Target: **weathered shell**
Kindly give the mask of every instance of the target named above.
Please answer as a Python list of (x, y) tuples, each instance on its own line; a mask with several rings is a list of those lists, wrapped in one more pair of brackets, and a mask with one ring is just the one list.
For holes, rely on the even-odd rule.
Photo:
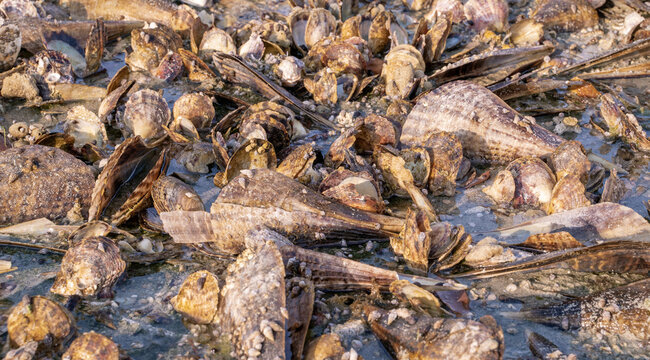
[(44, 17), (47, 15), (41, 4), (32, 0), (3, 0), (0, 4), (0, 12), (5, 18), (12, 19), (18, 19), (28, 17), (32, 17), (37, 18)]
[(215, 110), (212, 104), (212, 99), (208, 96), (202, 93), (186, 93), (176, 100), (173, 106), (173, 116), (175, 120), (179, 117), (183, 117), (191, 121), (197, 129), (201, 129), (210, 125), (215, 115)]
[(157, 68), (150, 72), (153, 77), (169, 82), (173, 80), (180, 75), (183, 69), (184, 64), (182, 58), (178, 53), (172, 52), (168, 52), (160, 61)]
[(39, 98), (39, 89), (36, 80), (33, 75), (17, 72), (16, 72), (3, 79), (0, 95), (5, 98), (19, 98), (29, 100), (34, 100)]
[(262, 39), (258, 33), (254, 32), (247, 41), (240, 46), (238, 53), (243, 59), (247, 59), (260, 60), (264, 54), (265, 50), (265, 45)]
[(305, 65), (302, 61), (292, 56), (288, 56), (281, 60), (279, 64), (275, 65), (273, 69), (275, 74), (280, 80), (283, 86), (292, 87), (298, 84), (302, 79), (303, 70)]
[(426, 64), (430, 64), (439, 59), (445, 49), (447, 39), (452, 29), (452, 21), (446, 16), (441, 16), (436, 19), (436, 23), (432, 25), (430, 29), (427, 29), (425, 20), (421, 20), (422, 28), (422, 33), (416, 34), (416, 37), (413, 42), (416, 47), (421, 53)]
[(441, 304), (437, 297), (432, 293), (417, 286), (406, 280), (398, 280), (391, 283), (390, 288), (391, 293), (401, 301), (409, 303), (411, 306), (419, 312), (434, 316), (445, 316), (445, 311), (441, 309)]
[(81, 335), (72, 342), (66, 352), (62, 356), (62, 360), (84, 360), (88, 359), (105, 360), (118, 360), (120, 356), (119, 349), (117, 345), (112, 340), (105, 336), (94, 331), (90, 331)]
[(576, 240), (570, 233), (563, 231), (559, 232), (538, 234), (530, 235), (523, 243), (512, 245), (515, 247), (527, 249), (532, 249), (544, 252), (548, 252), (583, 247), (582, 243)]
[(0, 26), (0, 71), (4, 71), (10, 69), (15, 63), (21, 48), (22, 40), (22, 36), (18, 27), (12, 24), (8, 24), (6, 25)]
[(185, 147), (181, 153), (176, 156), (176, 160), (190, 172), (201, 173), (205, 174), (210, 172), (209, 165), (215, 163), (216, 159), (211, 143), (203, 142), (194, 142)]
[(421, 54), (416, 48), (410, 45), (404, 44), (393, 48), (386, 56), (385, 60), (385, 64), (382, 70), (382, 76), (386, 83), (386, 94), (390, 96), (395, 96), (404, 98), (412, 93), (417, 84), (415, 80), (424, 76), (425, 64)]
[(170, 302), (176, 311), (180, 313), (192, 322), (198, 324), (210, 324), (215, 320), (219, 307), (219, 288), (218, 279), (210, 272), (206, 270), (202, 270), (190, 274), (184, 281), (180, 288), (179, 293), (170, 300)]
[(103, 148), (108, 139), (104, 125), (96, 114), (90, 111), (83, 105), (79, 105), (69, 110), (66, 115), (66, 121), (64, 127), (65, 133), (74, 137), (76, 147), (81, 147), (87, 144), (92, 144), (98, 146), (99, 148)]
[(351, 207), (369, 212), (382, 213), (384, 209), (384, 204), (380, 194), (380, 189), (378, 185), (371, 175), (366, 172), (355, 173), (345, 169), (339, 168), (327, 176), (320, 184), (319, 191), (325, 196), (340, 202)]
[(483, 317), (478, 321), (463, 319), (452, 319), (434, 318), (425, 314), (415, 314), (404, 308), (395, 309), (386, 311), (370, 305), (365, 305), (363, 311), (364, 315), (372, 330), (381, 340), (391, 345), (400, 360), (411, 359), (438, 359), (442, 353), (451, 358), (460, 358), (472, 353), (470, 358), (483, 359), (501, 359), (505, 347), (502, 332), (494, 319), (488, 315)]
[(154, 143), (167, 136), (162, 126), (167, 126), (171, 119), (171, 112), (167, 103), (164, 99), (158, 92), (147, 89), (143, 89), (131, 95), (125, 106), (123, 121), (127, 129), (135, 136), (139, 136), (147, 143)]
[(286, 283), (286, 296), (288, 315), (287, 323), (288, 337), (291, 347), (292, 359), (298, 359), (302, 358), (304, 346), (313, 312), (315, 296), (315, 290), (313, 282), (307, 278), (301, 277), (291, 277)]
[(404, 145), (422, 145), (433, 131), (447, 131), (455, 134), (461, 142), (465, 156), (477, 163), (506, 163), (522, 156), (543, 156), (551, 152), (565, 140), (537, 125), (532, 118), (525, 118), (487, 89), (468, 81), (455, 81), (443, 85), (419, 99), (404, 123), (400, 140)]
[(598, 25), (598, 15), (595, 9), (591, 6), (587, 0), (538, 0), (531, 16), (537, 22), (543, 24), (545, 29), (550, 29), (570, 32), (592, 27)]
[(299, 146), (291, 151), (282, 161), (277, 167), (276, 171), (288, 177), (295, 179), (304, 184), (307, 185), (317, 181), (312, 180), (320, 180), (319, 174), (314, 171), (312, 167), (313, 164), (316, 159), (316, 153), (314, 149), (315, 143), (308, 143)]
[(391, 28), (394, 22), (396, 23), (394, 16), (390, 11), (384, 10), (377, 11), (373, 17), (371, 9), (372, 20), (366, 34), (365, 30), (366, 28), (364, 23), (368, 20), (362, 21), (360, 34), (361, 32), (362, 39), (367, 40), (369, 47), (373, 54), (379, 54), (386, 50), (389, 46), (391, 42)]
[(344, 40), (335, 40), (322, 42), (310, 50), (307, 57), (314, 56), (320, 56), (320, 64), (327, 67), (337, 74), (346, 73), (351, 73), (358, 76), (362, 76), (365, 72), (368, 59), (368, 50), (363, 40), (357, 37), (352, 37)]
[(342, 359), (346, 349), (342, 346), (340, 336), (335, 333), (326, 333), (313, 340), (308, 344), (305, 355), (305, 360)]
[(75, 295), (88, 297), (92, 296), (107, 297), (112, 297), (112, 288), (126, 268), (126, 264), (120, 256), (120, 251), (117, 245), (111, 239), (103, 237), (92, 237), (84, 239), (78, 244), (68, 249), (62, 260), (60, 270), (50, 291), (56, 294), (67, 296)]
[(580, 142), (573, 140), (571, 141), (567, 141), (558, 146), (549, 159), (549, 164), (554, 171), (558, 180), (569, 174), (575, 174), (584, 184), (587, 180), (588, 174), (591, 167), (591, 163), (585, 154), (585, 150)]
[(236, 32), (233, 36), (236, 44), (240, 46), (246, 42), (249, 41), (253, 34), (257, 34), (261, 40), (276, 46), (283, 52), (287, 51), (291, 46), (291, 33), (289, 28), (286, 24), (269, 19), (262, 21), (254, 18), (243, 26), (238, 28)]
[(530, 206), (540, 206), (545, 207), (551, 200), (553, 190), (555, 185), (556, 179), (549, 167), (539, 158), (529, 157), (518, 159), (510, 163), (505, 169), (511, 172), (513, 176), (515, 185), (515, 190), (513, 202), (513, 207)]
[(480, 32), (484, 30), (491, 30), (497, 32), (502, 32), (506, 30), (508, 23), (508, 18), (509, 8), (506, 0), (470, 0), (464, 5), (465, 11), (465, 16), (473, 22), (473, 27), (476, 31)]
[(493, 199), (496, 203), (501, 204), (508, 204), (514, 199), (515, 193), (515, 181), (511, 171), (507, 170), (500, 170), (497, 174), (492, 184), (485, 187), (482, 191)]
[(650, 152), (650, 140), (647, 139), (645, 131), (639, 124), (638, 121), (634, 115), (625, 111), (622, 103), (614, 98), (612, 94), (603, 94), (599, 107), (600, 112), (608, 127), (608, 132), (610, 136), (620, 137), (627, 143), (635, 149), (644, 152)]
[(610, 202), (617, 203), (623, 198), (627, 191), (625, 184), (622, 180), (618, 178), (617, 173), (615, 169), (610, 169), (610, 175), (604, 184), (600, 202)]
[(214, 27), (204, 33), (199, 48), (199, 55), (203, 58), (210, 58), (213, 51), (214, 52), (220, 52), (234, 54), (237, 52), (236, 46), (231, 36), (223, 30)]
[(25, 72), (28, 74), (32, 74), (37, 76), (37, 82), (43, 82), (48, 84), (63, 83), (73, 83), (75, 78), (71, 62), (65, 54), (61, 52), (53, 50), (43, 50), (32, 57), (28, 60)]
[(106, 36), (106, 31), (103, 19), (97, 19), (95, 25), (93, 25), (88, 36), (88, 39), (85, 45), (84, 55), (86, 67), (83, 71), (83, 75), (89, 75), (98, 71), (101, 66), (101, 61), (103, 57), (105, 42), (107, 41)]
[(410, 171), (413, 176), (415, 185), (420, 188), (426, 188), (428, 185), (429, 177), (431, 173), (431, 155), (429, 150), (423, 147), (411, 147), (400, 150), (400, 156), (405, 162), (405, 167)]
[(249, 136), (246, 134), (251, 134), (253, 129), (252, 125), (259, 125), (263, 131), (264, 138), (273, 144), (275, 150), (280, 151), (289, 145), (290, 140), (293, 135), (293, 122), (296, 115), (289, 108), (270, 101), (258, 103), (250, 107), (243, 113), (240, 128), (240, 133), (247, 138), (260, 138), (263, 136)]
[(172, 29), (163, 25), (160, 25), (152, 28), (138, 29), (131, 31), (131, 46), (133, 50), (125, 59), (125, 61), (133, 71), (145, 71), (152, 72), (157, 69), (163, 58), (170, 52), (176, 52), (178, 48), (182, 47), (182, 41), (179, 35), (175, 33)]
[(585, 187), (578, 176), (575, 174), (569, 174), (558, 180), (553, 189), (550, 201), (546, 210), (548, 214), (551, 214), (577, 208), (591, 205), (591, 202), (585, 197)]
[(305, 30), (304, 37), (306, 46), (309, 48), (316, 44), (320, 40), (329, 36), (335, 32), (337, 26), (335, 17), (328, 11), (322, 8), (317, 8), (310, 11), (308, 20), (305, 26)]
[(19, 348), (10, 351), (5, 355), (4, 360), (33, 360), (36, 356), (37, 351), (39, 342), (34, 341), (30, 341), (24, 345)]
[(530, 46), (537, 45), (543, 36), (544, 34), (543, 24), (539, 23), (532, 19), (525, 19), (518, 22), (512, 26), (509, 30), (510, 36), (510, 40), (517, 46)]
[(94, 183), (94, 176), (91, 168), (69, 154), (56, 148), (34, 145), (30, 145), (17, 148), (13, 148), (0, 152), (0, 178), (5, 179), (0, 185), (0, 223), (5, 224), (22, 222), (43, 217), (56, 221), (65, 217), (73, 208), (78, 207), (85, 218), (90, 204), (90, 197)]
[(257, 238), (257, 242), (247, 244), (248, 248), (238, 257), (236, 262), (229, 266), (225, 284), (222, 293), (222, 305), (217, 316), (221, 325), (223, 333), (232, 335), (233, 350), (239, 357), (254, 356), (259, 356), (264, 359), (285, 359), (285, 336), (287, 317), (283, 315), (287, 310), (284, 279), (285, 275), (284, 265), (282, 256), (276, 244), (266, 239)]
[(336, 105), (339, 99), (337, 85), (337, 78), (335, 73), (328, 68), (324, 68), (315, 75), (313, 79), (307, 78), (304, 81), (304, 86), (311, 94), (315, 103), (332, 106)]
[(374, 114), (371, 114), (360, 120), (359, 132), (355, 135), (356, 139), (354, 145), (359, 153), (372, 153), (376, 146), (387, 145), (395, 147), (398, 143), (397, 132), (392, 122), (385, 117)]
[(432, 21), (432, 19), (443, 14), (446, 14), (451, 22), (455, 24), (459, 23), (465, 19), (465, 12), (463, 4), (460, 0), (434, 0), (430, 10), (425, 16), (428, 21)]
[(24, 345), (31, 341), (39, 342), (48, 339), (55, 347), (63, 343), (73, 335), (75, 326), (73, 317), (62, 306), (55, 302), (44, 297), (38, 296), (24, 296), (21, 301), (14, 305), (9, 314), (7, 322), (8, 339), (12, 347), (19, 347)]
[(160, 176), (153, 184), (151, 191), (154, 206), (159, 213), (170, 211), (179, 210), (194, 211), (205, 210), (204, 205), (199, 196), (194, 189), (177, 178), (165, 176)]
[(432, 230), (430, 220), (423, 211), (411, 211), (409, 208), (403, 228), (398, 237), (391, 237), (390, 243), (394, 253), (403, 256), (411, 268), (417, 271), (426, 273), (429, 266), (429, 254), (435, 234)]
[(432, 195), (436, 196), (440, 195), (451, 196), (455, 195), (456, 179), (463, 157), (462, 145), (455, 134), (442, 131), (433, 133), (425, 142), (424, 146), (429, 152), (431, 160), (431, 169), (428, 181), (428, 188)]

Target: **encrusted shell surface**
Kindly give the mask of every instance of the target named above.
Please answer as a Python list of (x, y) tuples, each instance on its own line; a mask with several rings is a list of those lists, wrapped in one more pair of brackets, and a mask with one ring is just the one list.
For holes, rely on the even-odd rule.
[(189, 275), (185, 280), (181, 286), (178, 294), (171, 299), (170, 302), (176, 311), (180, 313), (192, 322), (198, 324), (208, 324), (214, 321), (219, 308), (219, 302), (220, 290), (218, 280), (215, 275), (206, 270), (200, 270)]
[[(240, 133), (247, 138), (262, 138), (269, 141), (277, 151), (280, 151), (289, 145), (290, 140), (293, 135), (293, 121), (295, 114), (289, 108), (270, 101), (255, 104), (245, 111), (242, 117), (240, 128)], [(257, 126), (251, 127), (253, 125), (259, 125), (263, 131), (261, 135), (250, 135), (256, 130)]]
[(41, 296), (24, 296), (21, 301), (14, 305), (9, 314), (7, 322), (8, 339), (12, 347), (19, 347), (24, 345), (31, 341), (39, 342), (44, 340), (49, 337), (54, 346), (64, 343), (74, 333), (74, 320), (67, 310), (57, 303), (51, 300)]
[(508, 22), (508, 18), (509, 8), (506, 0), (470, 0), (464, 5), (465, 9), (465, 14), (467, 18), (473, 21), (473, 28), (478, 31), (489, 30), (497, 32), (502, 32), (506, 30)]
[(3, 0), (0, 4), (0, 12), (5, 18), (10, 19), (18, 19), (28, 17), (39, 18), (44, 17), (47, 15), (40, 3), (32, 0)]
[(43, 50), (36, 54), (28, 60), (25, 73), (36, 75), (38, 82), (43, 82), (48, 84), (65, 83), (73, 83), (75, 79), (73, 68), (68, 56), (61, 52), (53, 50)]
[(212, 99), (208, 96), (202, 93), (186, 93), (177, 99), (173, 107), (173, 115), (174, 119), (181, 117), (183, 117), (191, 121), (194, 125), (196, 129), (201, 129), (209, 126), (215, 115), (215, 110), (212, 103)]
[(292, 56), (288, 56), (283, 59), (273, 68), (275, 75), (279, 78), (283, 85), (283, 86), (292, 87), (298, 84), (302, 79), (303, 70), (305, 65), (301, 60), (296, 58)]
[(431, 170), (428, 181), (428, 188), (432, 195), (438, 195), (451, 196), (455, 195), (456, 179), (463, 157), (461, 143), (454, 134), (442, 131), (444, 132), (434, 132), (424, 144), (424, 147), (429, 150), (431, 161)]
[(55, 221), (62, 220), (72, 208), (79, 205), (84, 218), (87, 214), (90, 203), (90, 198), (94, 182), (94, 176), (91, 168), (71, 155), (59, 149), (37, 145), (28, 145), (17, 148), (13, 148), (0, 152), (0, 178), (5, 179), (0, 185), (0, 223), (5, 224), (22, 222), (43, 217)]
[(103, 147), (108, 139), (104, 125), (99, 118), (94, 112), (90, 111), (83, 105), (79, 105), (69, 110), (66, 115), (66, 121), (64, 127), (65, 133), (74, 137), (76, 147), (81, 147), (86, 144), (93, 144), (101, 148)]
[(409, 95), (414, 89), (416, 79), (424, 76), (425, 64), (421, 54), (416, 48), (410, 45), (402, 44), (392, 49), (385, 58), (385, 64), (382, 70), (382, 76), (386, 83), (386, 94), (390, 96), (395, 96), (403, 98)]
[(62, 356), (62, 360), (86, 360), (90, 359), (101, 360), (118, 360), (120, 356), (118, 347), (112, 340), (105, 336), (94, 331), (90, 331), (81, 335), (73, 341), (66, 352)]
[(111, 297), (113, 286), (126, 268), (126, 263), (122, 260), (119, 249), (113, 240), (99, 236), (86, 238), (68, 250), (62, 260), (60, 270), (50, 291), (56, 294), (67, 296), (77, 295), (82, 296), (88, 296)]
[(178, 48), (182, 47), (182, 42), (181, 37), (168, 27), (161, 25), (156, 26), (156, 27), (132, 30), (131, 35), (131, 46), (134, 51), (126, 56), (125, 61), (133, 71), (138, 70), (152, 72), (157, 68), (164, 57), (170, 52), (176, 52)]
[(205, 210), (204, 205), (199, 196), (193, 188), (177, 178), (166, 176), (160, 176), (153, 184), (151, 192), (154, 206), (159, 213), (176, 210), (195, 211), (201, 211)]
[(0, 71), (4, 71), (10, 69), (15, 63), (21, 48), (22, 40), (22, 36), (18, 27), (12, 24), (8, 24), (6, 25), (0, 26)]
[(366, 172), (361, 172), (357, 173), (341, 168), (339, 168), (327, 176), (321, 183), (319, 189), (324, 196), (335, 200), (351, 207), (366, 211), (380, 213), (383, 211), (384, 207), (383, 199), (381, 198), (379, 186), (371, 175)]
[(123, 118), (124, 124), (129, 131), (135, 136), (139, 136), (147, 143), (154, 142), (166, 135), (162, 125), (167, 126), (171, 118), (171, 112), (167, 103), (164, 99), (158, 92), (148, 89), (143, 89), (132, 95), (126, 103)]
[(587, 180), (588, 174), (591, 167), (591, 163), (585, 154), (585, 151), (581, 143), (575, 140), (563, 142), (552, 154), (549, 159), (549, 164), (554, 171), (558, 180), (569, 174), (575, 174), (584, 184)]

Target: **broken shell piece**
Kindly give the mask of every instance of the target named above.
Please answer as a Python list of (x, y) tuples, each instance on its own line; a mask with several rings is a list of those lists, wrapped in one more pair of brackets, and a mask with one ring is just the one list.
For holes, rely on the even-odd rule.
[[(67, 310), (57, 303), (42, 296), (24, 296), (20, 302), (13, 306), (7, 319), (7, 328), (9, 344), (13, 347), (20, 347), (32, 341), (40, 342), (45, 347), (55, 347), (64, 343), (73, 335), (75, 326), (73, 317)], [(49, 341), (49, 345), (44, 343)]]
[(87, 144), (93, 144), (100, 148), (103, 148), (108, 139), (104, 125), (96, 114), (90, 111), (83, 105), (80, 105), (73, 108), (67, 112), (64, 128), (65, 133), (74, 137), (75, 141), (75, 147), (81, 147)]
[(618, 178), (615, 168), (610, 170), (610, 175), (603, 186), (603, 190), (600, 202), (609, 202), (616, 203), (620, 201), (624, 196), (627, 191), (627, 189), (624, 182)]
[(273, 145), (269, 142), (263, 139), (250, 138), (243, 143), (232, 156), (229, 161), (225, 172), (224, 183), (221, 184), (222, 187), (240, 174), (242, 170), (253, 169), (270, 169), (275, 170), (277, 163), (277, 157)]
[(50, 291), (56, 294), (67, 296), (77, 295), (87, 297), (91, 296), (112, 297), (112, 288), (126, 268), (126, 263), (122, 260), (118, 246), (110, 239), (103, 237), (92, 237), (84, 239), (78, 244), (68, 250), (62, 260), (60, 270)]
[(181, 286), (178, 295), (174, 296), (170, 301), (175, 310), (194, 323), (199, 324), (209, 324), (213, 322), (218, 311), (220, 289), (219, 288), (218, 280), (215, 275), (206, 270), (202, 270), (190, 274), (185, 280)]
[(30, 360), (35, 359), (39, 343), (35, 341), (31, 341), (16, 349), (12, 350), (6, 353), (4, 360)]
[(365, 172), (355, 173), (345, 169), (340, 168), (331, 173), (321, 182), (319, 190), (327, 197), (342, 203), (351, 207), (366, 211), (378, 213), (382, 213), (384, 208), (384, 204), (380, 194), (379, 186), (369, 173)]
[(489, 196), (498, 204), (508, 204), (514, 199), (515, 191), (515, 183), (514, 178), (512, 174), (509, 170), (501, 170), (496, 176), (492, 184), (485, 187), (482, 191)]
[(74, 340), (71, 344), (67, 351), (63, 354), (62, 359), (69, 360), (83, 360), (87, 359), (106, 360), (118, 360), (120, 356), (119, 348), (111, 339), (101, 334), (91, 331), (84, 334)]
[(473, 27), (477, 32), (481, 32), (484, 30), (491, 30), (497, 32), (502, 32), (506, 30), (508, 23), (508, 18), (509, 8), (506, 0), (469, 0), (464, 6), (466, 17), (473, 22)]
[(265, 45), (258, 33), (253, 33), (250, 37), (239, 49), (239, 55), (244, 59), (260, 60), (264, 53), (265, 49)]
[(549, 252), (576, 248), (584, 246), (569, 233), (562, 230), (561, 232), (537, 234), (529, 236), (523, 243), (512, 245), (512, 247), (518, 248), (522, 248), (525, 250), (535, 250), (543, 252)]
[(356, 135), (356, 140), (354, 144), (355, 148), (361, 153), (372, 153), (376, 146), (383, 145), (396, 146), (398, 142), (396, 129), (392, 122), (385, 117), (374, 114), (370, 114), (362, 119), (359, 131)]
[(177, 155), (176, 160), (186, 168), (190, 172), (206, 174), (210, 172), (209, 165), (213, 164), (216, 160), (211, 143), (203, 142), (195, 142), (186, 146), (181, 153)]
[(316, 153), (314, 147), (315, 143), (307, 143), (309, 144), (304, 144), (292, 150), (277, 167), (276, 171), (288, 177), (295, 179), (305, 185), (307, 185), (320, 182), (320, 175), (311, 167), (316, 159)]
[(550, 214), (578, 208), (591, 205), (591, 202), (585, 197), (585, 187), (576, 174), (570, 174), (565, 176), (556, 183), (553, 189), (550, 201), (546, 210), (548, 214)]

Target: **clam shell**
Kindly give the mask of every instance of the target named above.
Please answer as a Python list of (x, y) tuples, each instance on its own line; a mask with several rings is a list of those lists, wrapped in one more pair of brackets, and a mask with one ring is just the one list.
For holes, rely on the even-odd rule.
[(551, 152), (565, 140), (539, 126), (532, 120), (522, 116), (486, 88), (467, 81), (455, 81), (443, 85), (419, 99), (404, 123), (400, 140), (404, 145), (422, 145), (433, 131), (446, 131), (455, 134), (461, 142), (464, 155), (476, 163), (506, 163), (522, 156), (543, 156)]
[(184, 281), (180, 288), (179, 293), (170, 300), (170, 302), (176, 311), (180, 313), (194, 323), (199, 324), (209, 324), (214, 321), (218, 311), (220, 290), (217, 277), (207, 270), (202, 270), (190, 274)]
[(74, 206), (80, 206), (82, 215), (86, 216), (90, 203), (90, 197), (94, 181), (92, 169), (71, 155), (56, 148), (37, 145), (28, 145), (17, 148), (13, 148), (0, 152), (0, 178), (5, 179), (0, 185), (0, 224), (17, 223), (44, 217), (54, 221), (62, 220)]
[(90, 331), (81, 335), (73, 341), (67, 351), (63, 354), (62, 358), (72, 360), (94, 359), (101, 360), (115, 360), (119, 359), (120, 355), (118, 346), (113, 341), (107, 337), (94, 331)]
[(464, 5), (465, 15), (468, 19), (473, 21), (473, 27), (476, 31), (480, 32), (484, 30), (491, 30), (497, 32), (502, 32), (506, 30), (508, 23), (508, 18), (509, 8), (506, 0), (470, 0)]
[(40, 342), (50, 337), (52, 344), (55, 347), (63, 343), (73, 335), (75, 326), (73, 317), (67, 310), (57, 303), (42, 296), (24, 296), (10, 311), (7, 321), (8, 340), (12, 347), (19, 347), (24, 345), (31, 341)]
[(122, 260), (119, 249), (112, 239), (101, 237), (92, 237), (84, 239), (78, 244), (68, 249), (61, 262), (61, 268), (50, 291), (56, 294), (67, 296), (77, 295), (87, 297), (91, 296), (112, 297), (112, 288), (126, 268), (126, 263)]
[(410, 45), (403, 44), (391, 49), (385, 59), (385, 64), (382, 70), (382, 76), (386, 83), (386, 95), (404, 98), (410, 95), (414, 90), (417, 84), (415, 80), (424, 76), (425, 64), (421, 54), (416, 48)]
[(155, 91), (147, 89), (143, 89), (131, 95), (125, 106), (123, 119), (125, 127), (135, 136), (139, 136), (147, 143), (153, 143), (163, 138), (166, 134), (162, 126), (167, 126), (171, 119), (171, 112), (167, 103), (162, 96)]
[(308, 20), (305, 26), (305, 34), (304, 32), (305, 43), (308, 48), (312, 47), (320, 40), (329, 36), (335, 32), (337, 25), (336, 20), (332, 14), (328, 10), (321, 8), (315, 8), (310, 11)]

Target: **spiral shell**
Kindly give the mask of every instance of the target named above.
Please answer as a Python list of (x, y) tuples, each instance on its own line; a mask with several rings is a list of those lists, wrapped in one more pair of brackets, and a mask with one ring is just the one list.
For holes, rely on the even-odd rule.
[(177, 99), (173, 106), (173, 116), (175, 120), (181, 117), (188, 119), (192, 122), (196, 129), (202, 129), (209, 126), (215, 115), (215, 110), (212, 103), (212, 99), (208, 96), (202, 93), (186, 93)]
[(102, 237), (84, 238), (80, 243), (70, 248), (66, 253), (61, 262), (61, 268), (50, 291), (56, 294), (67, 296), (77, 295), (84, 296), (112, 297), (112, 288), (126, 268), (126, 263), (122, 260), (119, 249), (112, 239)]
[(150, 143), (162, 138), (165, 134), (163, 127), (169, 124), (171, 117), (171, 113), (167, 104), (163, 97), (157, 92), (149, 89), (143, 89), (131, 95), (125, 106), (123, 119), (125, 127), (135, 136), (140, 136), (146, 143)]
[(585, 197), (585, 187), (576, 174), (568, 174), (559, 180), (553, 189), (551, 198), (547, 208), (547, 213), (551, 214), (574, 209), (591, 205), (591, 202)]
[(63, 354), (62, 359), (71, 360), (84, 360), (88, 359), (105, 360), (118, 360), (120, 356), (119, 349), (117, 345), (112, 340), (105, 336), (94, 331), (90, 331), (81, 335), (72, 342), (67, 351)]
[(21, 48), (22, 40), (22, 36), (18, 26), (11, 24), (0, 26), (0, 71), (4, 71), (10, 69), (15, 63)]
[(57, 303), (42, 296), (24, 296), (21, 301), (14, 305), (9, 314), (7, 322), (8, 339), (12, 347), (20, 347), (31, 341), (40, 342), (49, 338), (51, 340), (51, 344), (55, 347), (63, 343), (73, 335), (74, 329), (74, 320), (67, 310)]
[(193, 273), (188, 276), (180, 287), (179, 293), (170, 300), (170, 302), (176, 311), (180, 313), (194, 323), (199, 324), (209, 324), (214, 321), (218, 310), (220, 290), (218, 280), (215, 275), (206, 270), (202, 270)]
[(177, 178), (165, 176), (160, 176), (153, 184), (151, 192), (154, 206), (159, 213), (178, 210), (193, 211), (201, 211), (205, 210), (204, 204), (199, 196), (193, 188)]
[(476, 31), (480, 32), (484, 30), (491, 30), (497, 32), (502, 32), (506, 30), (508, 23), (508, 18), (509, 8), (506, 0), (469, 0), (465, 5), (465, 14), (468, 19), (473, 21), (473, 27)]

